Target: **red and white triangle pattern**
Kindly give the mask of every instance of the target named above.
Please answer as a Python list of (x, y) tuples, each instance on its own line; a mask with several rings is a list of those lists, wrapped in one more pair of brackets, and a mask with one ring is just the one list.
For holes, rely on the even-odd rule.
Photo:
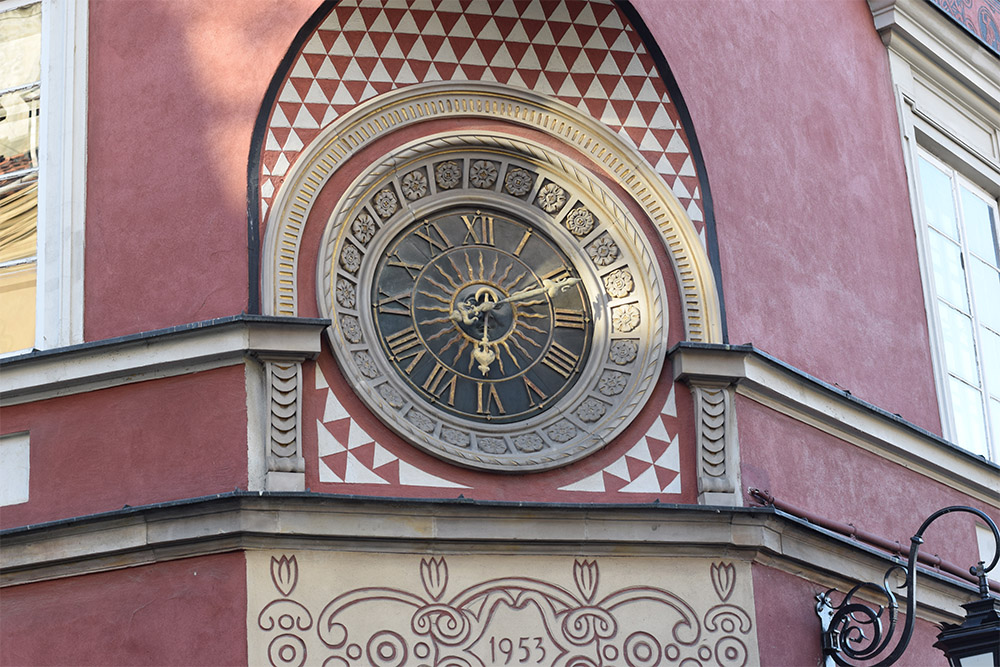
[(282, 86), (268, 126), (261, 162), (262, 216), (266, 213), (276, 190), (302, 150), (325, 127), (359, 103), (393, 89), (429, 81), (489, 81), (527, 89), (562, 100), (603, 122), (642, 155), (670, 186), (701, 233), (703, 229), (700, 188), (684, 130), (654, 62), (626, 18), (610, 0), (363, 0), (342, 0), (308, 39)]
[(681, 492), (681, 484), (678, 437), (669, 435), (665, 423), (675, 420), (676, 414), (673, 390), (663, 408), (645, 435), (625, 454), (601, 470), (574, 483), (560, 488), (561, 491), (589, 492), (605, 493), (610, 492), (651, 494), (675, 494)]
[(349, 414), (329, 387), (321, 371), (317, 366), (316, 371), (316, 386), (318, 390), (326, 389), (326, 402), (322, 420), (317, 420), (319, 481), (325, 483), (394, 485), (401, 486), (441, 488), (470, 488), (428, 473), (396, 456), (374, 441)]

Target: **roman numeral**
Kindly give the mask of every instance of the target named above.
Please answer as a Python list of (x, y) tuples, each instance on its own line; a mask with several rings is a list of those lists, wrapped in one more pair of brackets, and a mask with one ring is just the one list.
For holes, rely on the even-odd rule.
[(422, 270), (423, 266), (422, 264), (416, 264), (407, 262), (401, 259), (396, 251), (392, 251), (394, 252), (387, 254), (387, 260), (386, 264), (390, 266), (402, 268), (407, 271), (410, 278), (414, 279), (418, 273)]
[(567, 268), (565, 267), (560, 267), (542, 276), (543, 280), (547, 279), (553, 282), (557, 282), (567, 280), (572, 277)]
[(461, 218), (467, 228), (467, 232), (462, 245), (468, 244), (470, 237), (474, 244), (489, 245), (494, 245), (494, 217), (483, 215), (477, 211), (476, 215), (472, 217), (463, 214)]
[(531, 236), (532, 232), (531, 230), (526, 230), (519, 243), (515, 250), (513, 252), (514, 256), (519, 256), (522, 251), (529, 240)]
[(375, 306), (380, 314), (388, 314), (406, 316), (410, 316), (410, 303), (412, 296), (410, 292), (404, 292), (397, 295), (391, 295), (385, 292), (380, 287), (379, 295), (383, 297)]
[(398, 363), (406, 359), (412, 359), (411, 363), (403, 370), (409, 374), (426, 352), (417, 334), (411, 326), (401, 331), (386, 337), (385, 340), (390, 352)]
[(534, 394), (543, 402), (549, 397), (526, 377), (522, 376), (529, 401), (530, 406), (535, 406), (536, 404), (533, 398), (532, 394)]
[(419, 228), (414, 231), (414, 235), (422, 239), (428, 243), (429, 249), (432, 257), (438, 253), (446, 250), (452, 247), (450, 240), (442, 232), (436, 223), (425, 222), (422, 228)]
[(558, 308), (554, 310), (554, 327), (584, 329), (586, 320), (584, 313), (570, 309), (560, 309)]
[(573, 371), (579, 360), (579, 356), (574, 354), (556, 342), (552, 342), (550, 347), (542, 361), (542, 363), (565, 378), (569, 378)]
[(448, 395), (447, 402), (450, 406), (454, 406), (456, 390), (457, 376), (440, 364), (436, 364), (421, 387), (425, 390), (439, 398), (448, 390)]
[(499, 398), (494, 384), (489, 382), (484, 401), (484, 383), (477, 381), (477, 413), (482, 414), (492, 414), (495, 405), (499, 414), (505, 414), (505, 410)]

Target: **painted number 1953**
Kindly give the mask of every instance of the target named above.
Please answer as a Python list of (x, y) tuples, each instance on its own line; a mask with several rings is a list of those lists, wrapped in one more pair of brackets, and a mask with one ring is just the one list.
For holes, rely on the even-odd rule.
[(505, 665), (515, 661), (522, 664), (529, 663), (542, 664), (545, 659), (546, 652), (543, 646), (543, 637), (516, 637), (517, 644), (514, 643), (515, 639), (507, 637), (497, 638), (492, 636), (489, 641), (491, 654), (491, 660), (492, 664), (498, 664), (498, 659)]

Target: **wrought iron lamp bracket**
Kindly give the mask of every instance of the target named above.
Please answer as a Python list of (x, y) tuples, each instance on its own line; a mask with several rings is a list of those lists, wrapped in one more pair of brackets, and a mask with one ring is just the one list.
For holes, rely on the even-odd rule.
[[(979, 594), (984, 600), (990, 596), (986, 574), (994, 569), (1000, 560), (1000, 531), (988, 515), (977, 509), (964, 506), (950, 506), (937, 511), (925, 520), (911, 540), (911, 545), (907, 567), (895, 563), (885, 572), (882, 585), (869, 582), (856, 585), (845, 595), (839, 604), (834, 604), (831, 598), (834, 588), (817, 595), (816, 612), (820, 619), (822, 631), (822, 649), (826, 658), (843, 667), (850, 667), (876, 659), (888, 649), (897, 626), (898, 604), (889, 581), (897, 570), (906, 578), (898, 588), (906, 591), (908, 613), (899, 640), (889, 654), (876, 663), (875, 667), (891, 666), (902, 656), (911, 638), (915, 620), (917, 558), (924, 532), (933, 521), (946, 514), (957, 511), (975, 514), (986, 522), (993, 534), (995, 547), (993, 559), (988, 566), (982, 561), (969, 569), (970, 573), (978, 578)], [(870, 591), (886, 599), (886, 605), (875, 608), (853, 599), (860, 591)], [(883, 631), (883, 623), (887, 620), (888, 624)]]

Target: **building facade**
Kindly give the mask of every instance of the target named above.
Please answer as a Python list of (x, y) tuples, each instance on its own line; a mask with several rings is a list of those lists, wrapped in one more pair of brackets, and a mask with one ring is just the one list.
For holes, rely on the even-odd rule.
[[(961, 9), (919, 0), (695, 3), (654, 0), (365, 0), (216, 3), (5, 0), (1, 89), (0, 215), (2, 532), (1, 653), (3, 664), (540, 665), (822, 665), (819, 594), (876, 581), (906, 556), (908, 538), (936, 509), (960, 504), (1000, 518), (1000, 64), (994, 0)], [(987, 523), (965, 512), (937, 521), (925, 536), (913, 638), (900, 664), (943, 664), (936, 624), (959, 621), (975, 592), (967, 567), (995, 557)]]

